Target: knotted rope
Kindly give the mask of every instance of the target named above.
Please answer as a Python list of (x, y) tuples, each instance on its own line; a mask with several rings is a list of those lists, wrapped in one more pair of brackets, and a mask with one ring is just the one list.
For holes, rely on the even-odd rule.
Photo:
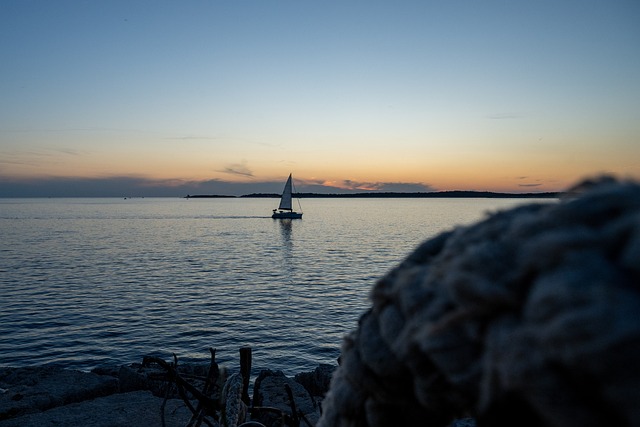
[(340, 366), (334, 375), (318, 427), (411, 425), (446, 426), (456, 417), (475, 416), (481, 425), (542, 425), (555, 426), (640, 425), (640, 185), (603, 179), (584, 183), (558, 202), (525, 205), (493, 214), (477, 224), (454, 229), (423, 243), (404, 262), (375, 284), (371, 294), (372, 306), (359, 320), (358, 328), (344, 339)]

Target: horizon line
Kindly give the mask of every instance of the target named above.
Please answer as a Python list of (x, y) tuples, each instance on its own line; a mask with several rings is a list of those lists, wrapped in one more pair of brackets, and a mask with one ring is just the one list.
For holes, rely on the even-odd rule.
[[(307, 192), (293, 193), (292, 196), (298, 198), (392, 198), (396, 197), (401, 198), (435, 198), (439, 197), (460, 198), (471, 198), (475, 197), (486, 198), (558, 198), (566, 192), (542, 192), (536, 193), (534, 192), (522, 193), (499, 192), (479, 190), (441, 190), (443, 191), (419, 192), (402, 192), (374, 191), (351, 193), (319, 193)], [(276, 193), (251, 193), (238, 196), (231, 195), (201, 194), (190, 195), (190, 193), (182, 198), (280, 198), (282, 194)]]

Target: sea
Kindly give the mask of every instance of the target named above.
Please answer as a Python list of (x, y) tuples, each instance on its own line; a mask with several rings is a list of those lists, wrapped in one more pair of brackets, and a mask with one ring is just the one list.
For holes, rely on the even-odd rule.
[(82, 370), (140, 362), (146, 354), (172, 360), (174, 354), (181, 363), (207, 363), (214, 347), (218, 363), (231, 369), (239, 367), (239, 348), (252, 347), (253, 369), (281, 370), (288, 375), (312, 370), (320, 363), (337, 364), (343, 337), (357, 327), (358, 318), (368, 308), (370, 288), (423, 241), (449, 229), (481, 220), (489, 213), (523, 204), (550, 200), (469, 198), (330, 198), (301, 200), (304, 216), (302, 220), (273, 220), (270, 215), (278, 199), (260, 198), (70, 198), (0, 199), (0, 366), (56, 365)]

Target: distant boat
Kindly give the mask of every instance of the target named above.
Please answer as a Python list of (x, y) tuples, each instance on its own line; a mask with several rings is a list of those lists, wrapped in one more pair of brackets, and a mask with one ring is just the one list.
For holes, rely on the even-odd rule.
[(278, 208), (273, 210), (272, 218), (277, 219), (301, 219), (303, 214), (302, 212), (297, 212), (292, 209), (292, 175), (290, 174), (284, 188), (281, 198), (280, 203)]

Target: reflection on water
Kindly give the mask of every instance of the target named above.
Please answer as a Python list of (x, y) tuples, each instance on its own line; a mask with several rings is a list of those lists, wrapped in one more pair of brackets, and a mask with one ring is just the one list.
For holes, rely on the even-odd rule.
[(368, 294), (373, 283), (401, 260), (421, 241), (445, 229), (481, 218), (485, 211), (513, 205), (524, 201), (456, 199), (361, 200), (357, 199), (309, 199), (305, 204), (305, 220), (273, 220), (263, 214), (272, 210), (271, 199), (143, 199), (0, 199), (0, 364), (10, 366), (52, 363), (87, 369), (103, 364), (140, 362), (144, 354), (155, 353), (170, 358), (173, 351), (183, 360), (208, 360), (208, 347), (218, 348), (217, 359), (230, 367), (237, 361), (237, 350), (245, 344), (254, 347), (254, 369), (270, 368), (290, 374), (313, 369), (318, 363), (335, 363), (343, 336), (356, 326), (358, 318), (368, 305)]
[(282, 247), (282, 261), (283, 271), (285, 275), (284, 279), (290, 284), (293, 284), (293, 275), (294, 269), (293, 252), (292, 229), (293, 228), (292, 219), (278, 219), (280, 231), (282, 242), (281, 249)]
[(287, 247), (291, 250), (292, 241), (291, 243), (292, 227), (292, 219), (279, 219), (278, 222), (279, 222), (281, 235), (282, 236), (283, 246)]

